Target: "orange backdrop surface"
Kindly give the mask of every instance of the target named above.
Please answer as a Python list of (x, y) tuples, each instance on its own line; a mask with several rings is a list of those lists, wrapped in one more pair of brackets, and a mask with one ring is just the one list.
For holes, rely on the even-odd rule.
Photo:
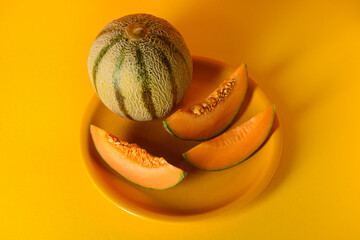
[[(360, 2), (355, 0), (333, 1), (318, 0), (312, 1), (230, 1), (187, 0), (175, 1), (40, 1), (0, 1), (0, 70), (1, 76), (0, 99), (0, 146), (1, 156), (0, 179), (0, 239), (296, 239), (359, 239), (360, 194), (359, 113), (360, 91)], [(131, 215), (111, 203), (94, 187), (84, 169), (80, 147), (80, 128), (85, 110), (94, 94), (87, 72), (87, 56), (95, 36), (107, 23), (124, 15), (139, 12), (146, 12), (166, 19), (182, 33), (192, 54), (213, 58), (235, 66), (243, 62), (248, 64), (249, 74), (276, 105), (283, 132), (283, 150), (278, 170), (269, 185), (260, 196), (245, 207), (234, 209), (231, 214), (185, 222), (151, 220)]]

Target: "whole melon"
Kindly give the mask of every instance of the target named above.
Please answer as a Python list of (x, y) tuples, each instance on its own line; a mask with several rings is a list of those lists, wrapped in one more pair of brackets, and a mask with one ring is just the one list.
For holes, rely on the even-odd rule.
[(146, 121), (163, 117), (173, 109), (183, 98), (189, 86), (192, 76), (193, 65), (190, 53), (180, 33), (169, 23), (165, 20), (148, 14), (132, 14), (113, 21), (106, 25), (98, 35), (91, 48), (88, 59), (88, 68), (90, 79), (97, 94), (101, 100), (110, 110), (123, 117), (139, 121)]

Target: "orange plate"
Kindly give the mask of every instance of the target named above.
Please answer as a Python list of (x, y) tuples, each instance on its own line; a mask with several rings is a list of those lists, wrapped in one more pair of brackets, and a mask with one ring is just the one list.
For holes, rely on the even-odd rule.
[[(147, 122), (138, 122), (125, 119), (116, 115), (106, 108), (95, 95), (86, 109), (81, 131), (81, 146), (85, 168), (96, 187), (111, 201), (124, 210), (134, 215), (165, 220), (184, 220), (215, 216), (229, 211), (235, 205), (247, 203), (259, 194), (269, 182), (277, 168), (281, 153), (282, 139), (281, 127), (276, 117), (272, 132), (263, 146), (246, 161), (232, 168), (217, 172), (208, 172), (196, 169), (182, 159), (182, 153), (195, 146), (198, 142), (180, 140), (167, 133), (160, 122), (164, 119)], [(127, 181), (114, 171), (104, 162), (95, 149), (89, 131), (90, 124), (96, 125), (129, 142), (138, 144), (156, 156), (163, 156), (170, 163), (185, 170), (188, 174), (178, 185), (167, 190), (151, 190), (140, 187)], [(236, 69), (216, 61), (200, 57), (193, 57), (194, 65), (193, 81), (188, 92), (179, 107), (186, 105), (197, 103), (207, 96), (225, 79)], [(236, 120), (230, 128), (242, 123), (267, 107), (272, 103), (254, 81), (250, 79), (247, 95)]]

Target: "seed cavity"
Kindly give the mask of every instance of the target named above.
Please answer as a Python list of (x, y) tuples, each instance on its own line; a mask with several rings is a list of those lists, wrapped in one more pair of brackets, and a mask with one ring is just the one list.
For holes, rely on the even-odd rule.
[(118, 151), (122, 153), (127, 157), (133, 161), (143, 166), (150, 168), (157, 168), (168, 165), (167, 161), (162, 157), (158, 157), (154, 156), (149, 153), (144, 149), (140, 147), (136, 144), (132, 144), (117, 138), (111, 134), (107, 133), (106, 136), (108, 142)]
[(209, 96), (201, 103), (193, 106), (190, 111), (196, 116), (200, 116), (206, 113), (214, 110), (217, 105), (230, 95), (234, 87), (235, 83), (235, 78), (231, 78), (223, 83)]

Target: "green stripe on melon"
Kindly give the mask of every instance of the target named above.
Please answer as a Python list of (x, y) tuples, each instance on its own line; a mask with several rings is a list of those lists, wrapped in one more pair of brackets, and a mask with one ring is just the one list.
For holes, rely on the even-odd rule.
[(176, 47), (171, 41), (168, 37), (160, 35), (154, 35), (154, 38), (159, 40), (163, 42), (163, 44), (165, 44), (168, 48), (172, 49), (175, 53), (179, 55), (179, 57), (185, 62), (183, 63), (187, 63), (187, 60), (186, 59), (180, 51), (180, 50), (176, 48)]
[(97, 58), (96, 58), (94, 66), (92, 70), (93, 80), (93, 82), (94, 86), (96, 92), (97, 90), (96, 81), (96, 77), (98, 70), (99, 64), (101, 61), (103, 57), (108, 51), (109, 49), (121, 40), (123, 35), (121, 34), (110, 40), (110, 43), (103, 48), (100, 52)]
[(125, 48), (123, 48), (120, 53), (119, 57), (117, 61), (116, 66), (113, 77), (113, 86), (115, 90), (115, 93), (116, 99), (118, 103), (119, 108), (124, 115), (129, 119), (133, 119), (132, 118), (129, 114), (124, 103), (124, 97), (120, 91), (120, 87), (119, 85), (121, 69), (122, 68), (125, 56)]
[(147, 14), (136, 14), (127, 16), (112, 22), (99, 33), (91, 48), (88, 61), (89, 75), (95, 89), (99, 97), (106, 106), (115, 113), (126, 118), (141, 121), (164, 117), (182, 100), (189, 86), (192, 75), (192, 59), (184, 41), (180, 34), (166, 21)]
[(146, 108), (150, 115), (151, 115), (152, 119), (157, 118), (155, 107), (153, 101), (151, 88), (150, 83), (151, 85), (151, 77), (150, 77), (145, 65), (144, 61), (144, 57), (142, 52), (140, 49), (139, 45), (137, 45), (136, 52), (136, 62), (138, 70), (138, 76), (137, 74), (138, 79), (141, 83), (142, 100)]

